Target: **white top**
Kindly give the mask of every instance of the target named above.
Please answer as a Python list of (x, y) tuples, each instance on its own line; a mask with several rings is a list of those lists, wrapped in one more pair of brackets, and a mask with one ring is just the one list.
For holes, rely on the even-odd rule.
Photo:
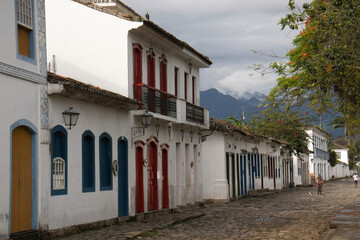
[(360, 180), (359, 179), (359, 176), (356, 174), (353, 175), (353, 180), (356, 181)]

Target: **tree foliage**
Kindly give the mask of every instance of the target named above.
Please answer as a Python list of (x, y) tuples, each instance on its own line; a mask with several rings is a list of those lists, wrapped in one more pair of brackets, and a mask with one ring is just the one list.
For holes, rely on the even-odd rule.
[[(278, 75), (277, 84), (272, 90), (269, 96), (270, 101), (277, 101), (280, 99), (290, 105), (295, 104), (300, 104), (307, 100), (313, 103), (321, 98), (330, 99), (336, 99), (339, 106), (339, 110), (344, 114), (349, 114), (353, 117), (359, 118), (360, 93), (360, 0), (315, 0), (308, 4), (304, 4), (302, 9), (296, 8), (295, 0), (289, 0), (289, 6), (292, 12), (286, 15), (279, 23), (283, 28), (297, 29), (301, 30), (293, 41), (294, 48), (286, 55), (290, 58), (288, 62), (275, 62), (270, 65)], [(324, 105), (320, 107), (322, 111), (332, 107)]]
[(285, 107), (275, 103), (274, 102), (270, 108), (269, 105), (265, 105), (260, 113), (252, 118), (247, 125), (247, 128), (252, 131), (286, 142), (286, 146), (289, 151), (299, 156), (302, 153), (307, 153), (308, 151), (307, 147), (309, 135), (304, 130), (307, 123), (308, 118), (307, 113), (301, 114), (297, 111), (295, 111), (290, 108)]

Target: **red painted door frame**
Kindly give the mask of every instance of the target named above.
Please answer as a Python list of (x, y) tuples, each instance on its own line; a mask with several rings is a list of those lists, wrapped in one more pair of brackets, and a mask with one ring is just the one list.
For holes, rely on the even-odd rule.
[(144, 211), (144, 198), (143, 179), (143, 146), (140, 145), (136, 147), (136, 194), (135, 198), (136, 208), (136, 213), (143, 213)]
[(157, 210), (158, 210), (158, 196), (157, 177), (157, 146), (155, 142), (151, 140), (148, 144), (148, 211)]
[(169, 202), (168, 177), (168, 149), (164, 148), (162, 150), (162, 208), (169, 208)]

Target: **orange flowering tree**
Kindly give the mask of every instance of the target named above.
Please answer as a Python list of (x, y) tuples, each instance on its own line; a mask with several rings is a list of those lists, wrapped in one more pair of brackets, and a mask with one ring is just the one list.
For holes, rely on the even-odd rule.
[(286, 142), (286, 146), (290, 153), (294, 153), (299, 156), (302, 153), (307, 153), (308, 151), (307, 146), (309, 137), (305, 130), (307, 124), (309, 119), (308, 112), (301, 114), (297, 111), (292, 110), (292, 109), (285, 106), (281, 106), (277, 104), (273, 104), (273, 106), (266, 106), (262, 107), (262, 111), (258, 114), (253, 116), (247, 125), (247, 129), (254, 132)]
[(300, 104), (317, 100), (321, 97), (326, 97), (326, 100), (332, 99), (336, 99), (339, 106), (339, 110), (344, 114), (349, 114), (359, 119), (360, 114), (360, 5), (360, 0), (314, 0), (309, 4), (304, 4), (301, 9), (297, 8), (295, 4), (295, 0), (289, 0), (289, 5), (291, 12), (284, 17), (279, 23), (283, 29), (286, 27), (301, 30), (293, 41), (294, 48), (287, 55), (290, 61), (286, 62), (273, 62), (270, 67), (273, 68), (278, 75), (277, 84), (272, 90), (268, 97), (271, 102), (283, 100), (288, 105)]

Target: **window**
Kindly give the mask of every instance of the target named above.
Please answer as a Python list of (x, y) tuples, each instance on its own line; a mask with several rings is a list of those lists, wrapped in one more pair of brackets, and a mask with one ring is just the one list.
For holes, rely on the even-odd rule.
[[(268, 161), (263, 161), (263, 177), (268, 177), (268, 168), (267, 170), (268, 166)], [(263, 159), (266, 159), (266, 155), (264, 155)]]
[(53, 159), (53, 173), (52, 171), (53, 177), (53, 189), (56, 190), (61, 190), (65, 189), (65, 160), (60, 157), (57, 157)]
[(174, 84), (175, 92), (175, 96), (178, 97), (178, 74), (179, 70), (176, 66), (174, 69)]
[(99, 142), (100, 164), (100, 189), (101, 191), (106, 190), (112, 190), (112, 141), (111, 137), (107, 133), (103, 133), (99, 138)]
[(188, 73), (185, 72), (184, 75), (184, 97), (186, 101), (187, 99), (187, 85), (188, 77)]
[(91, 131), (88, 130), (83, 133), (82, 138), (82, 191), (85, 192), (94, 192), (95, 190), (95, 140), (94, 142), (95, 137)]
[(164, 56), (160, 58), (160, 90), (164, 92), (167, 92), (167, 60)]
[(195, 104), (195, 92), (196, 78), (194, 77), (192, 77), (192, 103)]
[(152, 51), (147, 51), (147, 67), (148, 81), (148, 85), (154, 88), (155, 88), (155, 53)]
[(134, 84), (141, 84), (142, 82), (142, 46), (139, 44), (133, 44), (133, 68), (134, 80)]
[(34, 44), (33, 21), (33, 4), (32, 0), (17, 0), (16, 3), (17, 28), (17, 41), (18, 53), (20, 57), (25, 57), (24, 60), (30, 58), (34, 58)]
[(59, 125), (54, 127), (51, 131), (51, 160), (52, 158), (51, 165), (51, 195), (62, 195), (67, 194), (67, 131), (61, 126)]

